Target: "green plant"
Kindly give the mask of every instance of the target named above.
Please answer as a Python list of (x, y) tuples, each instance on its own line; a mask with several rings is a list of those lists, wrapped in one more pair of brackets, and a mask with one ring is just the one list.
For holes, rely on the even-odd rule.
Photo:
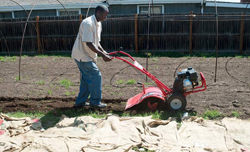
[(0, 60), (1, 62), (5, 62), (6, 61), (5, 57), (2, 57), (1, 55)]
[(240, 117), (240, 114), (236, 111), (231, 111), (232, 116), (238, 118)]
[(68, 79), (64, 79), (59, 82), (61, 86), (65, 87), (67, 89), (74, 84), (69, 80)]
[(147, 82), (143, 84), (147, 85), (145, 86), (152, 85), (152, 83), (151, 82)]
[(124, 80), (120, 80), (116, 81), (116, 84), (123, 84), (124, 82)]
[(50, 95), (52, 95), (52, 90), (48, 90), (47, 93)]
[(45, 83), (45, 81), (41, 80), (36, 82), (35, 83), (35, 84), (42, 85), (46, 84)]
[(43, 116), (45, 114), (41, 112), (30, 113), (32, 112), (30, 112), (26, 113), (18, 111), (16, 112), (6, 113), (8, 116), (17, 118), (28, 117), (35, 118), (39, 118)]
[(17, 77), (16, 75), (15, 80), (17, 82), (20, 80), (18, 75)]
[(155, 57), (154, 56), (153, 61), (155, 61), (155, 62), (159, 60), (159, 59)]
[(42, 58), (48, 57), (48, 55), (37, 55), (37, 57)]
[(245, 57), (241, 55), (237, 55), (237, 56), (234, 57), (236, 58), (243, 58)]
[(125, 83), (128, 84), (136, 84), (136, 80), (132, 79), (130, 79)]
[(0, 56), (0, 61), (3, 62), (8, 61), (12, 62), (16, 61), (16, 57), (15, 56), (13, 57), (8, 57), (4, 56), (6, 57)]
[(115, 95), (117, 93), (113, 92), (110, 92), (110, 95)]
[(75, 95), (75, 92), (66, 91), (65, 94), (67, 96)]
[(125, 95), (123, 94), (125, 93), (121, 92), (117, 95), (120, 96)]
[(144, 53), (145, 55), (149, 57), (153, 55), (150, 53)]
[(65, 95), (68, 96), (70, 96), (72, 94), (68, 91), (66, 91)]
[(222, 114), (216, 110), (208, 110), (205, 112), (204, 113), (202, 117), (205, 119), (211, 119), (212, 120), (220, 117)]

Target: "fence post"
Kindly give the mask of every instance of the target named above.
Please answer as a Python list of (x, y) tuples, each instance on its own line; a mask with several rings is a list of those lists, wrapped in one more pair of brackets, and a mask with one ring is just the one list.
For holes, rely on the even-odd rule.
[(79, 14), (80, 23), (81, 25), (82, 19), (82, 14)]
[(190, 11), (190, 29), (189, 42), (189, 54), (193, 53), (192, 52), (192, 43), (193, 39), (192, 36), (193, 38), (192, 33), (192, 27), (193, 21), (192, 23), (193, 15), (193, 11)]
[(135, 50), (137, 54), (138, 52), (138, 14), (135, 14)]
[(245, 13), (243, 12), (240, 14), (242, 15), (241, 20), (240, 33), (240, 48), (239, 49), (241, 55), (243, 52), (243, 46), (244, 32), (244, 22), (245, 16), (244, 18)]
[(39, 23), (39, 16), (36, 16), (36, 24), (37, 38), (38, 52), (40, 55), (42, 53), (41, 44), (40, 36)]

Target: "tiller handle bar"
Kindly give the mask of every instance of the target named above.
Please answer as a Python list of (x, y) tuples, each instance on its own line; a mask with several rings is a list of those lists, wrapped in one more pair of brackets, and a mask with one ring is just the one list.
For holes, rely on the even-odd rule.
[(153, 75), (145, 69), (131, 56), (127, 53), (122, 51), (113, 51), (115, 52), (110, 52), (109, 55), (114, 55), (119, 53), (127, 56), (133, 61), (133, 63), (129, 61), (128, 60), (118, 56), (112, 56), (112, 60), (113, 59), (115, 58), (123, 61), (140, 71), (145, 74), (154, 81), (159, 88), (162, 92), (164, 96), (165, 96), (170, 93), (172, 92), (172, 90), (160, 81)]
[[(172, 91), (172, 90), (160, 81), (153, 75), (145, 69), (131, 56), (127, 53), (122, 51), (113, 51), (115, 52), (110, 52), (109, 55), (115, 55), (119, 53), (128, 56), (133, 62), (133, 63), (121, 57), (117, 56), (112, 56), (111, 60), (115, 58), (123, 61), (140, 71), (145, 74), (154, 81), (159, 88), (162, 92), (164, 96), (166, 96), (174, 91)], [(200, 72), (200, 75), (202, 84), (200, 86), (194, 87), (192, 91), (186, 92), (182, 94), (185, 96), (186, 96), (192, 93), (195, 93), (203, 91), (207, 89), (206, 81), (204, 76), (202, 72)]]

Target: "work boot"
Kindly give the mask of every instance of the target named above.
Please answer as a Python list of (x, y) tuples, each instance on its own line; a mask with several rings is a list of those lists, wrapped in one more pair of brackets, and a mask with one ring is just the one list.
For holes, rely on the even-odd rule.
[(100, 101), (100, 104), (96, 105), (90, 104), (90, 108), (97, 108), (98, 109), (107, 107), (107, 104), (101, 103)]
[(85, 107), (86, 106), (90, 106), (90, 103), (89, 102), (85, 102), (85, 104), (78, 105), (74, 105), (73, 108), (77, 108), (76, 109)]

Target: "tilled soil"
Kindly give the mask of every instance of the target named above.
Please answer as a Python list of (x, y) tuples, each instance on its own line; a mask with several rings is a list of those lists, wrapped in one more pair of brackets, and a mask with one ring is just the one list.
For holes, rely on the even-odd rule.
[[(71, 109), (79, 90), (79, 80), (80, 74), (74, 60), (68, 57), (23, 57), (21, 67), (21, 81), (17, 80), (18, 75), (19, 59), (12, 61), (8, 60), (0, 63), (0, 109), (3, 113), (18, 111), (28, 112), (41, 111), (50, 111), (54, 109)], [(198, 72), (202, 72), (206, 78), (207, 86), (207, 91), (191, 94), (187, 96), (187, 105), (186, 110), (190, 110), (195, 111), (200, 114), (208, 110), (217, 110), (227, 116), (232, 116), (232, 112), (236, 112), (240, 114), (240, 118), (246, 119), (250, 118), (250, 64), (250, 58), (218, 58), (217, 73), (215, 67), (216, 58), (210, 58), (194, 57), (190, 58), (184, 57), (179, 58), (157, 57), (148, 59), (148, 71), (158, 78), (162, 82), (171, 88), (175, 79), (177, 70), (192, 67)], [(101, 111), (107, 113), (111, 111), (124, 111), (127, 100), (142, 91), (142, 86), (135, 83), (128, 83), (133, 80), (145, 83), (146, 87), (151, 86), (149, 77), (146, 84), (145, 76), (124, 62), (116, 59), (110, 62), (105, 62), (99, 57), (98, 64), (99, 68), (102, 73), (103, 101), (109, 106)], [(136, 57), (135, 59), (144, 67), (146, 67), (146, 58), (142, 58)], [(73, 83), (69, 87), (65, 87), (60, 84), (61, 81), (66, 79)]]

